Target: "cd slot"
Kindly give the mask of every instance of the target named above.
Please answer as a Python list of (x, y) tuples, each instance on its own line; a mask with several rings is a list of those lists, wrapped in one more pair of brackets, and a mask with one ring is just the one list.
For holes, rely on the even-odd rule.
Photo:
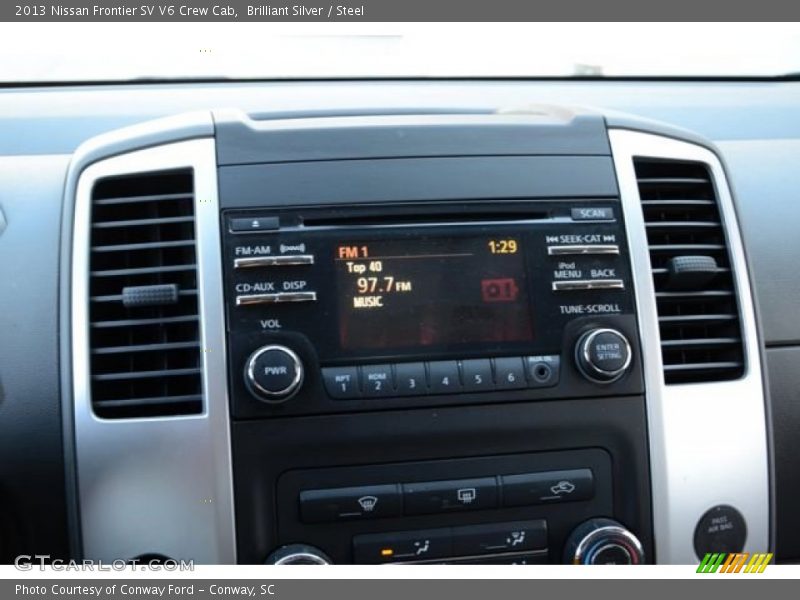
[(444, 225), (470, 223), (494, 223), (528, 221), (549, 221), (553, 219), (553, 215), (548, 211), (503, 212), (496, 210), (442, 213), (411, 212), (415, 209), (408, 209), (403, 213), (394, 214), (385, 212), (357, 214), (350, 213), (339, 215), (322, 215), (303, 218), (303, 226), (308, 227), (363, 227), (378, 226), (385, 227), (411, 225), (424, 225), (429, 224)]

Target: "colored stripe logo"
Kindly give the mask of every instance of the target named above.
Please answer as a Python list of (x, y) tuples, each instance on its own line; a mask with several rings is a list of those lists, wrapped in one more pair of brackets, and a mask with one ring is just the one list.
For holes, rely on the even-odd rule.
[(773, 553), (707, 553), (704, 557), (697, 569), (696, 573), (724, 573), (728, 574), (733, 573), (763, 573), (773, 556)]

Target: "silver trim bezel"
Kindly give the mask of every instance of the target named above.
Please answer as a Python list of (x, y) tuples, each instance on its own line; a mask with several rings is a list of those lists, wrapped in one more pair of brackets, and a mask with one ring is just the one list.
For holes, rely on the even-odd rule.
[[(713, 151), (697, 144), (632, 130), (611, 128), (609, 135), (620, 191), (631, 258), (644, 366), (651, 473), (653, 518), (656, 562), (672, 564), (697, 564), (693, 541), (696, 525), (707, 510), (717, 505), (728, 504), (737, 508), (745, 518), (748, 532), (743, 552), (764, 552), (770, 548), (770, 490), (765, 394), (753, 299), (743, 245), (732, 196), (721, 161)], [(701, 162), (708, 167), (716, 189), (720, 214), (728, 243), (738, 301), (746, 368), (742, 377), (733, 381), (665, 385), (658, 320), (645, 225), (633, 161), (639, 157)]]
[[(75, 181), (74, 198), (68, 182), (67, 203), (75, 202), (72, 239), (70, 308), (74, 443), (82, 552), (85, 557), (110, 561), (154, 553), (202, 564), (236, 563), (236, 553), (230, 433), (227, 389), (225, 331), (216, 153), (210, 114), (194, 114), (123, 130), (90, 142), (77, 153), (69, 178)], [(178, 169), (191, 168), (194, 180), (196, 245), (203, 370), (203, 413), (189, 416), (110, 420), (97, 417), (92, 410), (89, 364), (89, 322), (88, 313), (91, 192), (96, 181), (105, 177)], [(169, 143), (169, 138), (195, 137), (204, 131), (207, 137)]]

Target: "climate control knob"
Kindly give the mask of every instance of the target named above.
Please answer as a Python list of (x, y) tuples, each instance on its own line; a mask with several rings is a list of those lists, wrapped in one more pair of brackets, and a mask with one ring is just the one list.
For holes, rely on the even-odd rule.
[(606, 384), (617, 380), (623, 376), (631, 365), (632, 353), (630, 345), (626, 337), (617, 330), (606, 328), (598, 328), (585, 332), (577, 342), (575, 350), (575, 356), (577, 367), (585, 377), (594, 382)]
[(268, 345), (260, 348), (251, 354), (245, 366), (245, 383), (252, 394), (261, 401), (273, 404), (285, 402), (297, 392), (303, 382), (304, 374), (303, 364), (297, 354), (287, 347), (280, 345)]
[(266, 564), (275, 565), (323, 565), (332, 564), (331, 559), (316, 547), (304, 544), (291, 544), (277, 549), (270, 554), (266, 560)]
[(605, 518), (593, 518), (579, 525), (571, 534), (566, 542), (564, 561), (569, 564), (584, 565), (633, 564), (641, 564), (644, 560), (644, 552), (641, 544), (637, 537), (618, 522)]

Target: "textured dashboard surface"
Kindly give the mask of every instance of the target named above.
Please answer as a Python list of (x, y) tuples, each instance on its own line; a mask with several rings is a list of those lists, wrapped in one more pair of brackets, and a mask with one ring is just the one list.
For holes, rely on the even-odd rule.
[(51, 553), (54, 557), (67, 555), (66, 513), (59, 383), (58, 330), (58, 305), (57, 301), (61, 199), (68, 158), (61, 155), (0, 159), (0, 205), (8, 225), (0, 235), (0, 515), (0, 564), (14, 559), (4, 555), (3, 538), (18, 536), (25, 542), (14, 547), (34, 554)]
[(800, 303), (800, 273), (796, 267), (800, 253), (800, 237), (797, 230), (800, 225), (800, 204), (796, 195), (800, 185), (800, 140), (754, 140), (722, 142), (718, 144), (723, 152), (738, 202), (737, 207), (751, 265), (759, 308), (764, 339), (768, 345), (800, 344), (800, 318), (796, 312)]

